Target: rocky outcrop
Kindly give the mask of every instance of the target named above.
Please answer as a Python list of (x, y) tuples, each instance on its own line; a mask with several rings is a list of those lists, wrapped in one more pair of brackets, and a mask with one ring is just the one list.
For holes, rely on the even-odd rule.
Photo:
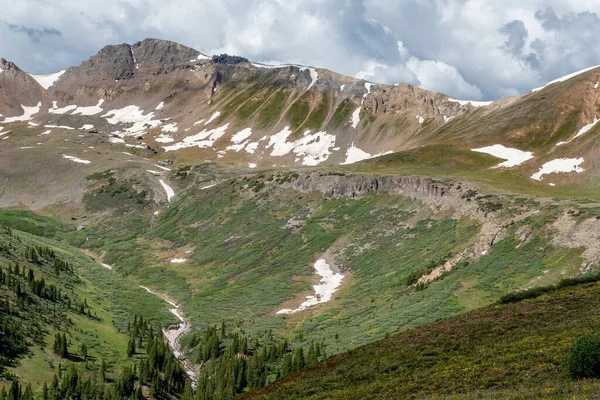
[(135, 65), (137, 69), (150, 68), (158, 68), (158, 67), (192, 62), (190, 60), (196, 60), (201, 53), (191, 48), (171, 41), (155, 39), (146, 39), (131, 45), (132, 54), (135, 60)]
[(418, 199), (436, 199), (447, 197), (455, 192), (451, 193), (452, 185), (437, 181), (430, 178), (416, 177), (393, 177), (355, 176), (326, 175), (315, 173), (299, 178), (289, 184), (290, 187), (303, 192), (317, 191), (323, 193), (324, 198), (355, 198), (371, 193), (385, 193), (393, 195), (400, 195)]

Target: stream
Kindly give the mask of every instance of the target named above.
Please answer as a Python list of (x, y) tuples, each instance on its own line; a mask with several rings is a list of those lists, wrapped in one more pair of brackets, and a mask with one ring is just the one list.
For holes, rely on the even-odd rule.
[[(179, 344), (179, 340), (182, 335), (188, 331), (189, 327), (189, 323), (183, 316), (180, 311), (180, 306), (174, 302), (165, 295), (155, 292), (147, 287), (140, 285), (140, 288), (142, 288), (151, 294), (158, 297), (172, 306), (169, 310), (180, 322), (162, 329), (163, 335), (167, 340), (175, 356), (181, 363), (184, 370), (192, 382), (193, 391), (197, 389), (198, 381), (197, 375), (188, 359), (186, 359)], [(100, 263), (103, 267), (113, 271), (113, 267), (104, 263)]]

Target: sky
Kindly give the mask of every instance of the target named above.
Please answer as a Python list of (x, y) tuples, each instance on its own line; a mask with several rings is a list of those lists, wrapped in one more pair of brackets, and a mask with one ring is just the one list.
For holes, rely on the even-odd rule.
[(133, 43), (148, 37), (171, 40), (194, 48), (208, 55), (225, 53), (243, 56), (253, 61), (272, 63), (295, 63), (324, 68), (377, 83), (404, 82), (462, 99), (489, 100), (521, 94), (563, 75), (600, 63), (600, 1), (594, 0), (257, 0), (31, 0), (0, 0), (0, 56), (14, 62), (21, 68), (32, 73), (52, 73), (80, 63), (108, 44)]

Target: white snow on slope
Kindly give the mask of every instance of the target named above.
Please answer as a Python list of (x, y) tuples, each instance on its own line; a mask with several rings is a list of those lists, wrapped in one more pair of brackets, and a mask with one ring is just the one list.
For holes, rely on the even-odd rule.
[(271, 69), (276, 69), (283, 68), (288, 66), (290, 65), (285, 64), (273, 65), (258, 63), (251, 63), (251, 65), (258, 68)]
[(596, 65), (591, 67), (580, 70), (567, 75), (563, 76), (552, 81), (541, 87), (535, 88), (530, 91), (535, 92), (536, 92), (541, 90), (552, 84), (560, 82), (563, 82), (576, 76), (589, 71), (596, 68), (600, 67), (600, 65)]
[(464, 100), (460, 100), (452, 98), (448, 98), (448, 101), (458, 103), (461, 105), (465, 105), (470, 104), (475, 107), (482, 107), (490, 105), (493, 101), (480, 101)]
[(159, 110), (163, 109), (164, 105), (164, 102), (160, 102), (155, 109), (155, 110)]
[(168, 202), (170, 202), (175, 195), (175, 193), (173, 189), (161, 179), (159, 179), (159, 181), (166, 193)]
[(564, 142), (560, 142), (556, 143), (556, 146), (558, 146), (569, 143), (575, 139), (576, 138), (586, 133), (592, 129), (600, 120), (595, 115), (594, 117), (594, 121), (589, 124), (586, 125), (580, 129), (574, 137)]
[(203, 148), (212, 147), (216, 140), (220, 138), (225, 134), (228, 127), (229, 123), (221, 127), (210, 130), (205, 129), (201, 132), (195, 135), (189, 136), (183, 139), (183, 141), (172, 145), (164, 147), (165, 151), (172, 151), (192, 147), (196, 147)]
[(344, 91), (346, 85), (344, 84), (340, 86), (340, 91)]
[(136, 105), (130, 105), (123, 108), (111, 110), (101, 116), (106, 118), (107, 122), (114, 125), (120, 123), (126, 124), (129, 123), (133, 123), (132, 127), (125, 129), (125, 132), (134, 135), (144, 131), (149, 128), (153, 128), (161, 125), (161, 120), (153, 120), (154, 114), (153, 112), (144, 115), (142, 110)]
[(327, 160), (335, 144), (336, 137), (333, 135), (323, 131), (312, 134), (307, 130), (302, 137), (294, 142), (294, 147), (293, 151), (296, 155), (296, 162), (300, 161), (304, 166), (315, 166)]
[(65, 69), (56, 73), (44, 75), (29, 74), (32, 78), (36, 80), (45, 90), (49, 89), (60, 77), (62, 75), (65, 73)]
[(47, 135), (51, 133), (51, 130), (47, 130), (43, 132), (42, 131), (41, 135)]
[(313, 166), (318, 164), (327, 160), (335, 143), (335, 136), (324, 132), (318, 132), (311, 134), (309, 130), (305, 131), (302, 138), (292, 142), (288, 142), (287, 139), (291, 133), (288, 125), (278, 133), (269, 137), (269, 142), (266, 148), (273, 148), (270, 156), (284, 156), (291, 152), (296, 154), (295, 162), (301, 162), (302, 165)]
[(59, 129), (74, 130), (75, 128), (67, 126), (63, 126), (48, 124), (50, 125), (44, 125), (45, 128), (55, 128)]
[(532, 179), (540, 181), (544, 178), (541, 176), (553, 173), (560, 173), (575, 172), (580, 173), (586, 171), (578, 165), (582, 164), (585, 160), (581, 158), (566, 158), (556, 159), (545, 163), (536, 173), (531, 176)]
[(162, 132), (176, 133), (178, 131), (177, 124), (178, 123), (172, 123), (165, 125), (161, 128)]
[(174, 142), (174, 139), (170, 136), (162, 133), (157, 137), (156, 136), (155, 141), (161, 143), (169, 143)]
[(277, 312), (277, 314), (289, 314), (306, 309), (313, 306), (330, 301), (333, 295), (338, 289), (344, 277), (342, 274), (334, 273), (327, 262), (323, 259), (320, 259), (315, 262), (314, 267), (315, 271), (321, 278), (318, 285), (314, 285), (315, 295), (307, 296), (305, 301), (296, 309), (282, 309)]
[(78, 107), (75, 105), (68, 105), (64, 107), (60, 108), (58, 108), (57, 103), (57, 101), (53, 101), (53, 106), (50, 110), (49, 108), (49, 113), (56, 114), (64, 114), (71, 111), (76, 109)]
[(101, 263), (102, 266), (110, 270), (113, 270), (113, 267), (105, 263)]
[(21, 105), (22, 108), (24, 112), (23, 115), (16, 117), (8, 117), (4, 119), (4, 123), (29, 121), (31, 118), (31, 116), (39, 112), (41, 106), (41, 102), (37, 102), (39, 103), (36, 106), (32, 107), (28, 107)]
[(157, 164), (155, 165), (158, 169), (159, 168), (166, 171), (171, 171), (171, 169)]
[(67, 155), (63, 154), (62, 157), (68, 160), (78, 163), (86, 164), (90, 164), (91, 162), (92, 161), (77, 158), (77, 157)]
[(238, 152), (246, 147), (250, 143), (247, 139), (251, 136), (252, 132), (251, 128), (246, 128), (241, 131), (235, 134), (231, 138), (231, 142), (234, 143), (226, 148), (226, 150), (230, 150)]
[(347, 149), (346, 156), (346, 160), (341, 164), (344, 165), (351, 164), (357, 162), (376, 157), (392, 153), (392, 151), (383, 152), (378, 154), (372, 155), (358, 148), (353, 144)]
[(188, 260), (181, 258), (175, 258), (170, 261), (172, 263), (183, 263)]
[(505, 161), (491, 168), (507, 167), (508, 168), (512, 167), (517, 166), (528, 160), (533, 158), (533, 153), (519, 150), (512, 148), (508, 148), (504, 146), (499, 144), (494, 145), (476, 149), (470, 149), (473, 151), (488, 154), (498, 158), (504, 159)]
[[(212, 122), (215, 119), (219, 117), (221, 113), (218, 111), (217, 110), (204, 124), (205, 126)], [(202, 121), (198, 121), (199, 124)], [(195, 123), (194, 125), (196, 125)]]
[(315, 68), (310, 67), (300, 66), (299, 68), (300, 72), (302, 72), (306, 70), (309, 70), (310, 76), (312, 80), (310, 84), (307, 89), (307, 91), (310, 90), (313, 85), (317, 82), (318, 78), (318, 73)]
[(83, 130), (87, 130), (95, 128), (94, 127), (94, 125), (90, 124), (85, 124), (79, 129)]
[(245, 140), (251, 136), (252, 132), (251, 128), (245, 128), (231, 137), (231, 142), (236, 143), (240, 143)]
[(285, 126), (280, 132), (269, 137), (269, 142), (266, 148), (274, 147), (270, 155), (273, 156), (283, 156), (289, 153), (294, 147), (292, 142), (287, 142), (287, 138), (291, 133), (289, 126)]
[(104, 99), (100, 99), (97, 104), (98, 105), (92, 106), (86, 106), (78, 107), (72, 112), (72, 116), (77, 114), (85, 116), (90, 116), (95, 115), (103, 111), (101, 107), (104, 101)]
[(420, 116), (422, 115), (417, 115), (416, 118), (417, 119), (419, 124), (422, 124), (424, 121), (424, 117)]
[(362, 106), (359, 106), (353, 113), (351, 118), (352, 126), (355, 130), (356, 128), (360, 122), (360, 113)]

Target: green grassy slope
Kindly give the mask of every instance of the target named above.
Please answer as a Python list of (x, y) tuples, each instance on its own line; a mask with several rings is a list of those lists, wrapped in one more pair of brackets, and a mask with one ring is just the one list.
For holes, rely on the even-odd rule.
[(565, 365), (568, 350), (578, 336), (597, 332), (600, 327), (600, 283), (590, 283), (558, 289), (537, 298), (507, 305), (495, 305), (457, 317), (428, 324), (335, 357), (311, 369), (287, 377), (269, 387), (250, 394), (246, 398), (292, 399), (299, 398), (305, 399), (416, 398), (456, 399), (481, 398), (595, 398), (600, 388), (600, 380), (573, 381), (568, 376)]
[[(45, 381), (49, 386), (60, 365), (65, 371), (71, 363), (86, 375), (97, 374), (103, 359), (108, 367), (107, 376), (111, 379), (118, 376), (122, 367), (133, 364), (136, 359), (127, 357), (126, 352), (128, 337), (126, 333), (128, 324), (138, 314), (155, 327), (157, 333), (164, 324), (175, 322), (164, 302), (118, 274), (114, 273), (94, 262), (91, 258), (61, 241), (45, 238), (0, 225), (0, 267), (5, 275), (16, 263), (25, 274), (12, 274), (12, 284), (0, 285), (0, 298), (4, 302), (1, 311), (2, 315), (15, 321), (26, 338), (26, 349), (18, 354), (2, 358), (0, 373), (17, 378), (22, 385), (31, 384), (36, 392)], [(70, 234), (74, 237), (78, 234), (47, 219), (20, 212), (6, 212), (1, 216), (2, 224), (11, 225), (34, 232), (39, 230), (53, 235)], [(52, 349), (56, 333), (67, 334), (69, 354), (66, 358), (58, 356)], [(34, 282), (44, 278), (46, 289), (39, 293), (34, 293)], [(80, 349), (84, 343), (87, 350), (87, 361)], [(55, 298), (48, 297), (51, 285)], [(30, 270), (34, 281), (28, 279)], [(36, 255), (31, 255), (32, 248)]]

